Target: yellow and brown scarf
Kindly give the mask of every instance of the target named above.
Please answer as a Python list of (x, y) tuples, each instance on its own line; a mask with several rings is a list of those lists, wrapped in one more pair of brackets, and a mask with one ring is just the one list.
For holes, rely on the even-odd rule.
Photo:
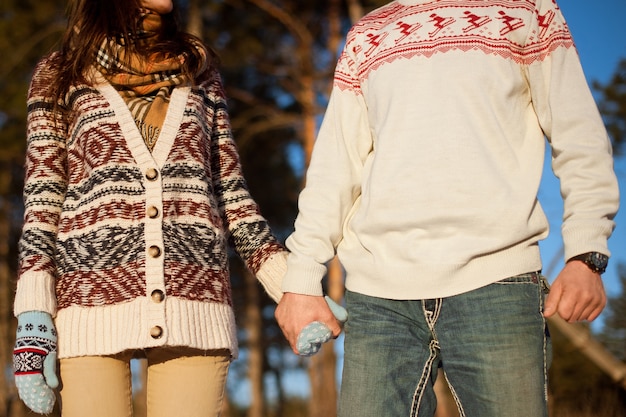
[[(168, 108), (171, 93), (175, 87), (188, 84), (190, 80), (182, 71), (182, 66), (185, 61), (185, 55), (171, 56), (163, 56), (163, 54), (154, 54), (146, 58), (137, 54), (131, 54), (119, 40), (107, 38), (96, 54), (96, 68), (117, 90), (128, 106), (148, 148), (152, 151), (156, 143)], [(161, 15), (145, 10), (141, 18), (141, 42), (154, 42), (161, 24)], [(203, 55), (206, 62), (206, 54), (202, 45), (196, 45)]]

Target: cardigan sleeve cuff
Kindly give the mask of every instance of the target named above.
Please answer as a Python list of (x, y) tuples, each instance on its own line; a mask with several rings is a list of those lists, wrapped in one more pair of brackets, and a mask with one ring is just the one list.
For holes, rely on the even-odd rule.
[(17, 281), (17, 290), (14, 303), (14, 315), (16, 316), (24, 312), (31, 311), (42, 311), (48, 313), (53, 317), (56, 315), (57, 307), (55, 292), (55, 280), (47, 274), (37, 273), (24, 275)]
[(275, 254), (268, 258), (261, 266), (256, 275), (257, 279), (259, 280), (270, 297), (277, 303), (279, 302), (282, 297), (283, 293), (281, 289), (281, 285), (287, 269), (287, 260), (288, 252), (284, 251)]

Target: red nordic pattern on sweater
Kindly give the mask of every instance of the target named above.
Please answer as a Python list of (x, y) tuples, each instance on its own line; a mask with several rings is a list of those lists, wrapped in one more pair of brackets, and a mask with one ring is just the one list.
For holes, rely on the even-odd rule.
[(63, 233), (67, 233), (74, 229), (83, 229), (89, 226), (97, 223), (108, 216), (108, 218), (115, 218), (120, 220), (129, 221), (140, 218), (145, 212), (145, 205), (137, 202), (132, 203), (122, 200), (115, 200), (117, 201), (107, 202), (95, 207), (91, 206), (81, 213), (80, 217), (75, 219), (65, 218), (59, 223), (59, 231)]
[(399, 59), (411, 59), (418, 56), (431, 59), (436, 55), (457, 51), (465, 53), (478, 51), (512, 61), (519, 65), (528, 65), (545, 59), (557, 48), (573, 46), (573, 40), (556, 4), (552, 1), (548, 10), (537, 10), (537, 2), (529, 0), (505, 0), (501, 1), (473, 0), (464, 1), (442, 0), (414, 6), (406, 6), (393, 2), (374, 11), (357, 23), (348, 34), (346, 45), (337, 65), (334, 84), (341, 90), (350, 89), (360, 95), (361, 83), (374, 71)]
[[(64, 275), (64, 279), (57, 282), (56, 288), (58, 305), (64, 308), (72, 305), (91, 306), (102, 306), (117, 302), (123, 302), (129, 299), (141, 297), (145, 292), (145, 281), (143, 277), (144, 271), (140, 262), (132, 262), (123, 265), (119, 265), (106, 269), (75, 271)], [(110, 277), (125, 276), (125, 280), (111, 280)]]

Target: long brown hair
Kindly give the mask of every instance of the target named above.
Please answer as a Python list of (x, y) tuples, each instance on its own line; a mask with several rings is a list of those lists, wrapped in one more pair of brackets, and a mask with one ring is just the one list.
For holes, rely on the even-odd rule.
[[(53, 62), (56, 70), (54, 82), (51, 83), (48, 95), (58, 104), (69, 91), (73, 84), (81, 82), (91, 82), (86, 79), (88, 70), (94, 62), (96, 52), (103, 44), (106, 39), (116, 38), (131, 52), (147, 56), (158, 51), (167, 55), (185, 55), (186, 59), (181, 70), (193, 81), (203, 63), (204, 56), (198, 50), (197, 45), (202, 44), (199, 39), (181, 30), (178, 19), (176, 3), (172, 12), (162, 16), (162, 26), (158, 42), (149, 48), (142, 48), (141, 44), (133, 41), (138, 38), (140, 16), (142, 7), (139, 0), (70, 0), (68, 6), (68, 25), (64, 34), (60, 51)], [(217, 64), (217, 56), (211, 49), (207, 48), (208, 68)]]

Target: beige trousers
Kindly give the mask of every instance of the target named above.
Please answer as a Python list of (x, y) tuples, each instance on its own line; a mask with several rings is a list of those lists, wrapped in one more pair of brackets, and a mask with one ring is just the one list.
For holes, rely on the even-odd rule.
[[(205, 352), (186, 348), (156, 348), (140, 352), (147, 360), (147, 378), (146, 387), (147, 417), (215, 417), (220, 415), (228, 370), (230, 362), (229, 352), (225, 350)], [(61, 381), (60, 398), (61, 412), (63, 417), (133, 417), (133, 409), (130, 361), (133, 357), (133, 351), (111, 356), (92, 356), (64, 359), (60, 360), (60, 373)]]

